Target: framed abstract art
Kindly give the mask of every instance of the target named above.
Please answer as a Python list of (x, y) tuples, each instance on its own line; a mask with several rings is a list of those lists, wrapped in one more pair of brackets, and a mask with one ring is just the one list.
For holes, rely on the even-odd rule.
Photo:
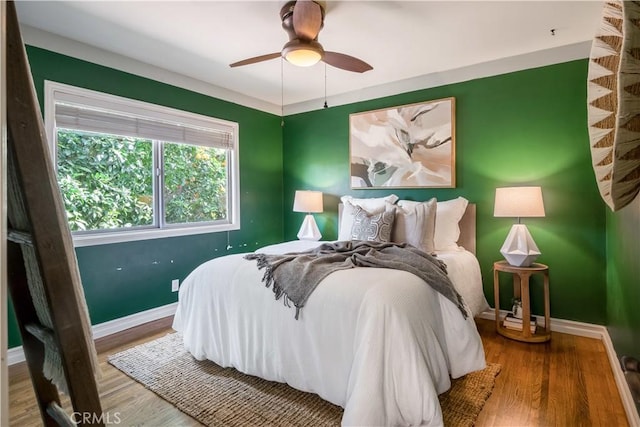
[(350, 172), (352, 188), (403, 188), (408, 187), (455, 188), (455, 97), (441, 99), (365, 112), (350, 114)]

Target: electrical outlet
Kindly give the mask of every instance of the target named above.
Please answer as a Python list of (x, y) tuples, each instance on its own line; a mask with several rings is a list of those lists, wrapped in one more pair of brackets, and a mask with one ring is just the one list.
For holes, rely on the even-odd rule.
[(171, 290), (172, 292), (176, 292), (179, 291), (179, 279), (173, 279), (171, 285), (172, 285)]

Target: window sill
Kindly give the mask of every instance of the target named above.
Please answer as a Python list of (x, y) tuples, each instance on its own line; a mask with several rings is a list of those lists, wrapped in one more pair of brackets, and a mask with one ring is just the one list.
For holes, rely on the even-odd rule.
[(161, 238), (175, 237), (226, 231), (236, 230), (240, 229), (239, 224), (226, 224), (222, 225), (198, 226), (191, 227), (173, 228), (115, 232), (110, 232), (91, 234), (72, 234), (74, 247), (80, 247), (100, 245), (146, 240)]

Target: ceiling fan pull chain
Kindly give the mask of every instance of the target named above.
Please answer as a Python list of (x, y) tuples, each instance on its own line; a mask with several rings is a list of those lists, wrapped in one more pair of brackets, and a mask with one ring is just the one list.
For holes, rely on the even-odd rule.
[(324, 65), (324, 104), (323, 108), (328, 108), (327, 99), (327, 66), (325, 62)]
[(284, 58), (281, 57), (281, 127), (284, 127), (284, 70), (283, 72), (284, 66)]

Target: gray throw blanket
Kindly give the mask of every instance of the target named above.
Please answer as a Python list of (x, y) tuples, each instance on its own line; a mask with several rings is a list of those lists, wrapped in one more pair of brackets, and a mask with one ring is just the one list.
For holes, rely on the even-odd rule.
[(254, 253), (244, 256), (249, 260), (256, 260), (259, 269), (266, 269), (262, 280), (267, 287), (272, 286), (276, 301), (284, 296), (284, 303), (289, 307), (291, 301), (296, 308), (295, 318), (298, 319), (300, 311), (318, 284), (332, 272), (357, 267), (371, 267), (397, 269), (412, 273), (422, 279), (435, 290), (454, 303), (460, 310), (466, 320), (467, 315), (462, 298), (453, 286), (446, 272), (446, 265), (436, 258), (412, 246), (404, 244), (357, 241), (340, 241), (332, 243), (325, 243), (309, 251), (276, 255)]

